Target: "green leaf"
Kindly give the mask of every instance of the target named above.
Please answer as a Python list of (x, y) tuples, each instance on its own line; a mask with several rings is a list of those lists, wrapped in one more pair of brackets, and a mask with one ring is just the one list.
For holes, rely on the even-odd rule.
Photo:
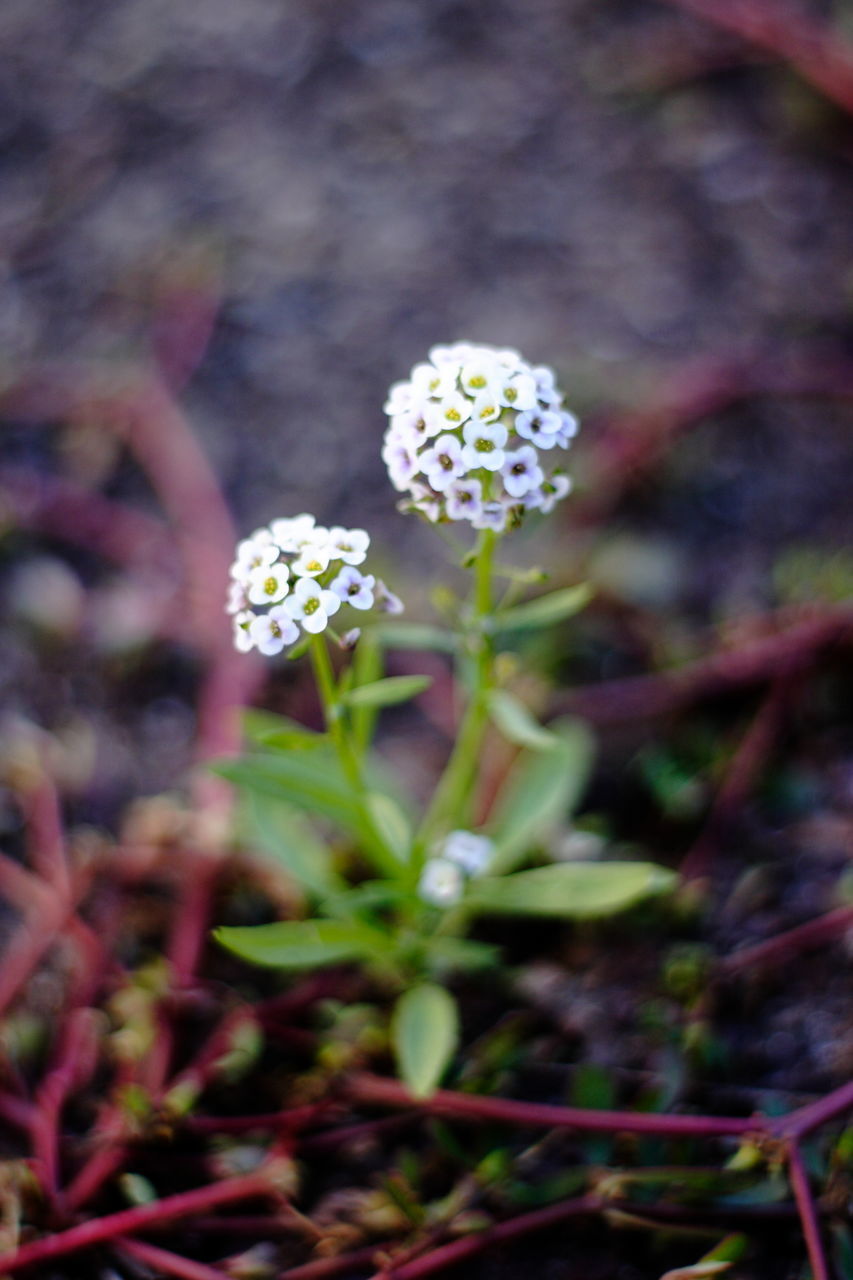
[(495, 725), (508, 740), (518, 745), (537, 751), (550, 750), (558, 744), (558, 738), (538, 723), (519, 699), (506, 690), (493, 690), (488, 696), (488, 705), (489, 713)]
[[(360, 687), (374, 682), (381, 678), (383, 673), (383, 655), (381, 645), (376, 636), (365, 629), (356, 647), (350, 668), (353, 678), (353, 687)], [(360, 753), (364, 753), (373, 738), (378, 711), (375, 707), (353, 707), (351, 721), (354, 741)]]
[(528, 630), (547, 626), (572, 616), (581, 611), (592, 597), (592, 589), (586, 582), (572, 587), (558, 590), (512, 608), (497, 613), (494, 618), (494, 631)]
[(489, 822), (496, 849), (492, 870), (503, 872), (513, 868), (560, 823), (566, 821), (576, 807), (587, 784), (594, 758), (594, 740), (586, 724), (578, 719), (565, 718), (552, 723), (548, 731), (556, 740), (548, 751), (524, 751), (520, 753), (502, 789)]
[(495, 967), (499, 963), (501, 955), (499, 947), (474, 940), (437, 935), (427, 939), (424, 948), (425, 960), (431, 971), (441, 973), (482, 970)]
[(377, 830), (385, 844), (401, 862), (406, 863), (410, 856), (412, 841), (412, 830), (409, 822), (401, 807), (388, 795), (378, 792), (370, 792), (366, 798), (367, 805)]
[(212, 766), (213, 771), (246, 791), (261, 793), (293, 804), (300, 809), (330, 819), (360, 839), (370, 838), (356, 799), (336, 761), (324, 752), (307, 755), (291, 753), (276, 755), (249, 755), (236, 760), (219, 761)]
[(360, 924), (327, 920), (287, 921), (255, 926), (221, 927), (213, 931), (214, 939), (227, 949), (251, 963), (269, 968), (298, 969), (329, 965), (357, 959), (369, 959), (388, 950), (390, 944), (386, 935)]
[(252, 709), (243, 712), (243, 726), (246, 734), (252, 742), (265, 747), (280, 750), (301, 750), (328, 747), (329, 743), (328, 735), (310, 730), (290, 718)]
[(345, 881), (333, 871), (330, 853), (327, 847), (316, 835), (307, 821), (289, 804), (262, 792), (245, 792), (241, 806), (240, 819), (241, 831), (249, 845), (257, 847), (280, 864), (307, 891), (320, 897), (343, 891), (347, 888)]
[(656, 864), (637, 862), (612, 862), (608, 863), (569, 863), (552, 865), (501, 877), (485, 877), (471, 881), (465, 901), (466, 907), (478, 912), (543, 916), (580, 919), (602, 917), (621, 911), (650, 895), (665, 892), (673, 887), (677, 878), (674, 873)]
[(727, 1237), (695, 1264), (667, 1271), (660, 1280), (703, 1280), (720, 1275), (729, 1270), (733, 1262), (740, 1260), (748, 1248), (748, 1238), (741, 1234), (733, 1234)]
[(426, 1098), (432, 1094), (452, 1056), (458, 1041), (458, 1012), (455, 1000), (444, 987), (431, 983), (422, 983), (407, 991), (398, 1001), (394, 1010), (391, 1027), (392, 1040), (401, 1078), (415, 1098)]
[(395, 704), (409, 700), (425, 690), (433, 682), (430, 676), (411, 675), (405, 676), (389, 677), (356, 687), (346, 694), (342, 700), (351, 707), (380, 707)]
[(389, 649), (409, 649), (429, 651), (453, 652), (459, 643), (456, 634), (449, 630), (429, 625), (405, 622), (385, 622), (370, 627), (370, 634), (377, 637), (383, 646)]

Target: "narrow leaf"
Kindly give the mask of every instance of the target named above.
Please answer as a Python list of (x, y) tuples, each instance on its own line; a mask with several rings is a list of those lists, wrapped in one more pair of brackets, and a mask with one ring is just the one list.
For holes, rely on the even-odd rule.
[(588, 584), (583, 583), (573, 587), (561, 589), (496, 614), (494, 620), (494, 630), (499, 631), (527, 630), (547, 626), (570, 617), (581, 611), (591, 599), (592, 589)]
[(392, 1017), (391, 1032), (400, 1076), (415, 1098), (424, 1098), (432, 1095), (458, 1043), (458, 1012), (455, 1000), (444, 987), (431, 983), (422, 983), (407, 991), (398, 1001)]
[(496, 846), (496, 854), (492, 866), (495, 871), (504, 872), (513, 868), (560, 823), (568, 819), (578, 804), (589, 779), (594, 757), (594, 741), (588, 727), (580, 720), (566, 718), (552, 723), (548, 731), (556, 740), (549, 750), (523, 751), (516, 761), (503, 787), (489, 823)]
[(386, 950), (389, 944), (384, 934), (358, 924), (326, 920), (288, 921), (255, 926), (223, 927), (214, 930), (213, 935), (217, 942), (243, 959), (260, 966), (287, 969), (297, 969), (328, 965), (356, 959), (365, 959)]
[(506, 690), (493, 690), (489, 696), (488, 704), (490, 715), (495, 725), (508, 740), (518, 745), (537, 751), (549, 750), (558, 745), (559, 739), (538, 723), (519, 699)]
[(321, 897), (345, 890), (347, 884), (333, 871), (329, 849), (292, 805), (261, 792), (246, 791), (240, 808), (241, 829), (248, 844), (258, 848), (277, 862), (308, 892)]
[(342, 700), (352, 707), (379, 707), (395, 704), (409, 700), (425, 690), (432, 682), (432, 678), (428, 676), (412, 675), (406, 676), (389, 677), (356, 687), (346, 694)]
[(310, 730), (290, 718), (254, 709), (243, 712), (243, 725), (246, 735), (252, 742), (267, 748), (284, 750), (299, 749), (312, 749), (328, 746), (329, 740), (328, 735)]
[(552, 865), (501, 877), (485, 877), (471, 881), (466, 899), (466, 906), (478, 912), (584, 919), (606, 916), (625, 909), (650, 895), (664, 892), (672, 888), (676, 880), (674, 873), (653, 863), (612, 862), (608, 863), (569, 863)]
[(293, 752), (279, 755), (266, 754), (249, 755), (237, 760), (218, 761), (212, 766), (213, 770), (245, 791), (262, 793), (293, 804), (300, 809), (332, 820), (359, 838), (369, 837), (356, 800), (336, 761), (323, 752), (297, 755)]
[(429, 625), (404, 622), (388, 622), (371, 626), (369, 634), (377, 636), (383, 646), (389, 649), (410, 649), (428, 651), (453, 652), (457, 646), (457, 637), (453, 631)]
[(370, 792), (367, 797), (367, 805), (376, 827), (384, 843), (401, 862), (408, 862), (412, 841), (412, 830), (406, 815), (398, 804), (388, 795), (378, 792)]

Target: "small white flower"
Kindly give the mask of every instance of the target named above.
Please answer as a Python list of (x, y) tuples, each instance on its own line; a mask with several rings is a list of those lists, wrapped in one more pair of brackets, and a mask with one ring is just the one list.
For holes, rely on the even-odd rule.
[(456, 375), (454, 367), (450, 365), (439, 367), (432, 364), (420, 364), (413, 368), (411, 374), (411, 384), (415, 395), (422, 398), (432, 397), (441, 399), (445, 398), (456, 390)]
[(372, 608), (374, 601), (373, 589), (375, 584), (374, 575), (362, 575), (356, 568), (347, 565), (329, 585), (329, 590), (333, 592), (344, 602), (359, 610), (366, 610)]
[(527, 445), (513, 451), (507, 452), (501, 473), (507, 493), (515, 498), (519, 498), (542, 483), (545, 475), (538, 463), (538, 456), (533, 446)]
[(452, 392), (441, 400), (433, 410), (434, 420), (440, 423), (442, 429), (458, 427), (470, 417), (471, 409), (471, 403), (464, 396), (457, 392)]
[(301, 578), (310, 577), (316, 577), (327, 569), (331, 558), (331, 548), (327, 545), (310, 542), (302, 549), (299, 556), (292, 562), (291, 568), (294, 574)]
[(455, 365), (457, 369), (464, 363), (471, 358), (476, 349), (472, 344), (463, 342), (454, 344), (433, 346), (428, 353), (430, 361), (435, 365), (440, 366)]
[(413, 448), (399, 439), (387, 438), (382, 451), (382, 458), (386, 465), (392, 485), (399, 491), (403, 491), (409, 487), (412, 480), (419, 470), (419, 464), (417, 456)]
[(255, 568), (271, 565), (278, 559), (278, 550), (268, 529), (257, 530), (254, 534), (238, 543), (236, 550), (236, 557), (230, 568), (231, 577), (244, 583)]
[(467, 469), (462, 457), (462, 446), (457, 437), (447, 433), (438, 437), (432, 447), (420, 455), (420, 466), (434, 490), (443, 491), (458, 477), (464, 474)]
[(443, 907), (452, 906), (461, 899), (464, 889), (464, 881), (460, 867), (445, 858), (431, 858), (425, 863), (418, 886), (419, 896), (425, 901), (433, 905)]
[(515, 428), (518, 434), (543, 449), (550, 449), (558, 443), (558, 436), (563, 426), (562, 415), (556, 411), (536, 409), (519, 413), (515, 422)]
[(570, 477), (558, 472), (536, 489), (524, 495), (524, 503), (526, 507), (539, 509), (544, 514), (550, 513), (558, 501), (565, 497), (571, 490), (572, 485)]
[(391, 386), (383, 411), (390, 416), (406, 412), (410, 408), (414, 393), (410, 382), (397, 382)]
[(554, 407), (562, 402), (562, 397), (557, 388), (554, 371), (549, 366), (538, 366), (531, 369), (531, 374), (535, 381), (536, 395), (539, 402), (548, 406)]
[(245, 582), (236, 579), (229, 584), (226, 607), (226, 612), (230, 614), (235, 614), (245, 610), (249, 602)]
[(252, 610), (243, 610), (233, 617), (233, 640), (236, 650), (245, 653), (250, 651), (254, 646), (254, 640), (251, 633), (251, 625), (257, 617)]
[(275, 606), (267, 614), (254, 617), (249, 627), (251, 639), (263, 655), (270, 656), (280, 653), (285, 646), (294, 643), (299, 637), (299, 629), (290, 616), (286, 606)]
[(288, 566), (283, 564), (274, 564), (256, 568), (251, 571), (247, 583), (247, 594), (250, 602), (257, 605), (274, 603), (282, 599), (287, 593), (289, 589), (289, 573)]
[(333, 592), (320, 587), (311, 577), (302, 577), (296, 582), (293, 591), (284, 607), (294, 622), (300, 622), (306, 631), (313, 634), (318, 634), (326, 628), (330, 616), (337, 612), (341, 603), (340, 597)]
[(471, 411), (471, 420), (478, 423), (492, 422), (500, 417), (502, 410), (500, 396), (488, 389), (479, 394), (474, 400)]
[(571, 441), (577, 433), (579, 428), (579, 424), (578, 420), (574, 415), (567, 411), (560, 411), (561, 425), (557, 435), (557, 443), (564, 448), (568, 448)]
[(304, 513), (294, 517), (280, 518), (273, 521), (270, 526), (271, 536), (281, 551), (289, 553), (299, 550), (305, 539), (311, 535), (315, 528), (315, 516)]
[(459, 375), (461, 384), (466, 393), (474, 398), (485, 392), (499, 381), (502, 370), (493, 356), (481, 354), (466, 362)]
[(499, 385), (498, 392), (501, 404), (519, 411), (534, 410), (537, 406), (536, 382), (530, 373), (520, 372), (504, 378)]
[(370, 538), (366, 531), (361, 529), (346, 529), (336, 526), (329, 530), (328, 546), (330, 550), (332, 559), (338, 559), (349, 565), (357, 565), (362, 563), (365, 559), (370, 542)]
[(490, 471), (499, 471), (503, 465), (505, 456), (503, 450), (508, 434), (507, 428), (500, 422), (484, 423), (468, 422), (463, 429), (463, 435), (465, 442), (462, 452), (462, 458), (467, 467), (471, 469), (484, 468)]
[(409, 487), (410, 491), (410, 498), (398, 504), (398, 509), (403, 512), (417, 511), (424, 515), (430, 522), (435, 523), (440, 519), (441, 513), (440, 503), (435, 493), (428, 487), (414, 480)]
[(441, 850), (442, 857), (460, 867), (467, 875), (474, 876), (479, 875), (487, 869), (494, 855), (494, 844), (488, 837), (463, 830), (456, 830), (448, 835)]
[(404, 605), (400, 598), (390, 591), (386, 585), (381, 579), (377, 579), (375, 589), (375, 601), (378, 611), (393, 615), (398, 615), (404, 612)]
[(491, 501), (483, 504), (479, 514), (471, 518), (471, 523), (473, 528), (478, 530), (489, 529), (499, 533), (504, 531), (507, 525), (508, 513), (507, 505), (500, 501)]
[(339, 636), (339, 645), (342, 650), (348, 651), (354, 649), (361, 635), (361, 628), (353, 628)]
[(482, 486), (479, 480), (473, 479), (459, 479), (449, 486), (446, 495), (446, 513), (451, 520), (472, 520), (479, 517), (482, 511)]

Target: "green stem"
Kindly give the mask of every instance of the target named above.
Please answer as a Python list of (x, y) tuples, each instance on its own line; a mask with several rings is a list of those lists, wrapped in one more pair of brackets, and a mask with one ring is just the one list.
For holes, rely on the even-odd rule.
[(385, 874), (399, 879), (401, 864), (378, 830), (367, 800), (368, 789), (363, 777), (357, 752), (351, 740), (344, 720), (331, 661), (324, 635), (312, 635), (310, 649), (313, 667), (323, 709), (325, 722), (345, 776), (352, 789), (364, 827), (370, 838), (370, 852), (379, 870)]
[(468, 631), (469, 647), (473, 648), (473, 679), (467, 708), (461, 723), (456, 743), (438, 785), (432, 802), (423, 822), (418, 843), (423, 847), (440, 824), (464, 825), (469, 816), (481, 742), (488, 718), (488, 694), (492, 686), (493, 653), (491, 640), (484, 625), (492, 611), (492, 574), (496, 538), (493, 530), (483, 530), (480, 534), (474, 560), (475, 576), (471, 619)]

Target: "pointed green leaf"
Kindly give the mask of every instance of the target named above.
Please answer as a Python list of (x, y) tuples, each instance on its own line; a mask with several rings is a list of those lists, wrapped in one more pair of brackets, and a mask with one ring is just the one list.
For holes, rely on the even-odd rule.
[(264, 793), (246, 791), (240, 807), (240, 829), (248, 845), (256, 847), (277, 862), (308, 892), (320, 897), (346, 890), (346, 882), (333, 871), (330, 851), (305, 819), (289, 804)]
[(254, 709), (243, 712), (243, 725), (246, 735), (252, 742), (267, 748), (277, 750), (295, 750), (311, 749), (330, 746), (328, 735), (310, 730), (290, 718)]
[(576, 586), (559, 590), (506, 610), (497, 613), (494, 618), (494, 630), (499, 631), (527, 630), (551, 625), (574, 615), (581, 611), (592, 597), (592, 589), (588, 584), (583, 583)]
[(568, 863), (552, 865), (501, 877), (485, 877), (471, 881), (465, 901), (465, 906), (477, 912), (528, 915), (581, 919), (607, 916), (625, 909), (648, 896), (671, 890), (677, 879), (673, 872), (655, 864), (638, 862), (612, 862), (608, 863)]
[(281, 921), (257, 926), (221, 927), (213, 931), (214, 939), (227, 949), (253, 964), (270, 968), (299, 969), (335, 964), (357, 959), (364, 960), (387, 951), (390, 944), (386, 935), (359, 924), (330, 920)]
[(245, 791), (262, 793), (290, 803), (301, 809), (330, 819), (360, 838), (369, 836), (355, 796), (344, 778), (336, 761), (324, 752), (313, 752), (309, 755), (290, 753), (278, 755), (263, 754), (245, 756), (240, 759), (219, 761), (212, 766), (213, 770)]
[(409, 700), (425, 690), (432, 682), (432, 678), (428, 676), (412, 675), (406, 676), (388, 677), (358, 686), (347, 693), (342, 700), (351, 707), (380, 707), (395, 704)]
[(494, 690), (489, 694), (488, 705), (491, 718), (503, 736), (513, 743), (537, 751), (549, 750), (558, 745), (558, 738), (538, 723), (519, 699), (506, 690)]
[(405, 622), (385, 622), (370, 627), (370, 634), (377, 636), (382, 645), (389, 649), (411, 649), (428, 651), (453, 652), (458, 644), (457, 636), (452, 631), (429, 625)]
[(392, 1040), (401, 1078), (415, 1098), (425, 1098), (433, 1093), (455, 1050), (458, 1040), (458, 1012), (455, 1000), (444, 987), (431, 983), (422, 983), (407, 991), (398, 1001), (393, 1013), (391, 1026)]
[(372, 792), (368, 794), (366, 802), (373, 821), (384, 843), (402, 863), (407, 862), (411, 853), (412, 833), (410, 824), (401, 807), (388, 795), (378, 792)]
[(493, 870), (503, 872), (513, 868), (560, 823), (568, 819), (578, 804), (589, 778), (594, 758), (594, 740), (586, 724), (578, 719), (565, 718), (552, 723), (548, 731), (556, 740), (548, 751), (523, 751), (516, 761), (504, 785), (489, 821), (490, 832), (496, 844), (496, 853), (492, 866)]

